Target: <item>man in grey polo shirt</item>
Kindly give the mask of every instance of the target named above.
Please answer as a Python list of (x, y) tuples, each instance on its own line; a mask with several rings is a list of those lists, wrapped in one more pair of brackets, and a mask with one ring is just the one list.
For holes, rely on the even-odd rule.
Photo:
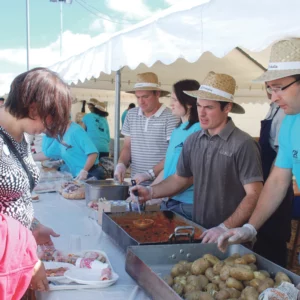
[(170, 93), (160, 89), (157, 76), (153, 73), (143, 73), (138, 75), (134, 90), (127, 92), (136, 94), (136, 96), (139, 107), (129, 110), (122, 129), (122, 133), (125, 137), (124, 145), (121, 152), (118, 163), (115, 170), (114, 176), (119, 182), (123, 182), (127, 168), (131, 162), (131, 178), (135, 179), (138, 183), (147, 180), (154, 180), (163, 168), (165, 156), (171, 134), (179, 120), (173, 116), (171, 110), (159, 102), (159, 98), (165, 96)]
[(158, 184), (147, 188), (139, 186), (131, 188), (138, 191), (140, 201), (146, 201), (152, 198), (159, 198), (173, 195), (185, 189), (194, 182), (194, 193), (193, 220), (208, 229), (202, 234), (203, 242), (215, 243), (220, 235), (237, 224), (242, 224), (248, 219), (255, 207), (262, 187), (263, 179), (259, 147), (251, 136), (237, 128), (228, 116), (228, 112), (237, 113), (244, 113), (244, 109), (232, 101), (236, 85), (234, 79), (229, 75), (210, 72), (205, 79), (199, 90), (186, 93), (197, 98), (198, 114), (202, 130), (191, 135), (185, 142), (177, 167), (177, 173)]

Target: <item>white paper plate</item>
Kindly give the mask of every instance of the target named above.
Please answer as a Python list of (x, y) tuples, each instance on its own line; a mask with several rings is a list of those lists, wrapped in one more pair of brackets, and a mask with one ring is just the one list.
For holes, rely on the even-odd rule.
[(116, 273), (112, 272), (112, 278), (111, 280), (107, 280), (101, 281), (100, 278), (100, 274), (101, 274), (99, 270), (83, 269), (78, 268), (74, 268), (65, 272), (64, 276), (68, 279), (77, 283), (81, 284), (92, 285), (96, 285), (99, 287), (107, 287), (113, 284), (117, 281), (119, 277)]
[[(49, 261), (51, 262), (43, 262), (46, 270), (49, 269), (54, 269), (62, 267), (70, 269), (67, 271), (77, 268), (73, 265), (68, 263), (59, 262), (55, 262)], [(64, 276), (51, 276), (46, 278), (50, 281), (57, 281), (62, 282), (60, 281), (65, 281), (66, 277)]]

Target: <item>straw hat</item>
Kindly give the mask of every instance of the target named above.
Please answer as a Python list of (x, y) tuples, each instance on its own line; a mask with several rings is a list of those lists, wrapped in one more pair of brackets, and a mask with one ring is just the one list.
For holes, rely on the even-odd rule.
[(106, 112), (105, 105), (105, 103), (101, 102), (94, 98), (91, 98), (87, 103), (88, 105), (92, 105), (96, 108), (104, 112)]
[(294, 38), (292, 39), (279, 41), (272, 46), (268, 68), (266, 72), (258, 78), (253, 81), (260, 82), (265, 82), (275, 80), (277, 79), (300, 74), (300, 38)]
[(233, 101), (234, 100), (234, 96), (236, 85), (235, 79), (228, 75), (224, 74), (220, 74), (213, 72), (209, 72), (208, 74), (202, 83), (199, 90), (193, 91), (183, 91), (188, 95), (205, 100), (221, 101), (233, 103), (231, 113), (244, 114), (245, 112), (243, 107)]
[(128, 93), (133, 93), (133, 94), (137, 91), (151, 90), (152, 91), (160, 91), (160, 97), (163, 97), (169, 94), (170, 94), (170, 92), (163, 90), (160, 87), (157, 75), (156, 74), (151, 72), (146, 72), (148, 73), (141, 73), (137, 75), (137, 79), (133, 89), (134, 90), (126, 91)]

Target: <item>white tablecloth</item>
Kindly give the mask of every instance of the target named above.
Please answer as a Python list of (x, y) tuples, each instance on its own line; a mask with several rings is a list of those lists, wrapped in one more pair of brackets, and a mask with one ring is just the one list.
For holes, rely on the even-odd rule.
[(44, 293), (38, 292), (36, 294), (38, 300), (74, 300), (105, 299), (109, 300), (126, 299), (131, 300), (135, 299), (142, 300), (147, 300), (149, 299), (143, 291), (138, 287), (136, 283), (125, 271), (125, 254), (102, 230), (96, 221), (89, 218), (90, 210), (86, 206), (84, 200), (67, 200), (56, 193), (50, 193), (46, 194), (40, 194), (40, 201), (34, 203), (35, 217), (47, 226), (51, 227), (54, 231), (60, 234), (60, 238), (53, 238), (56, 249), (69, 251), (69, 239), (71, 234), (81, 235), (81, 244), (82, 250), (101, 250), (107, 253), (114, 270), (120, 277), (116, 284), (104, 289), (75, 290), (57, 291), (53, 291)]

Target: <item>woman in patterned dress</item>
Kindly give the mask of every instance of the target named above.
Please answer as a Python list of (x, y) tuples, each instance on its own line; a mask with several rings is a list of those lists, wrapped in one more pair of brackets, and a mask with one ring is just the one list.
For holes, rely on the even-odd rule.
[[(31, 229), (33, 235), (38, 245), (52, 245), (51, 236), (60, 236), (51, 229), (43, 225), (35, 219), (31, 199), (31, 192), (33, 188), (37, 183), (39, 179), (39, 171), (32, 158), (30, 147), (25, 138), (25, 133), (32, 135), (39, 134), (43, 132), (47, 133), (47, 135), (55, 138), (64, 134), (68, 125), (71, 106), (71, 95), (68, 87), (56, 74), (49, 70), (44, 68), (37, 68), (21, 74), (15, 78), (11, 85), (11, 88), (5, 104), (0, 106), (0, 213), (7, 215), (17, 220), (24, 226)], [(40, 284), (35, 286), (40, 290), (45, 290), (47, 287), (47, 281), (41, 280)], [(17, 151), (18, 155), (14, 154), (13, 147)], [(19, 154), (22, 159), (18, 160)], [(21, 160), (25, 166), (23, 166)]]

